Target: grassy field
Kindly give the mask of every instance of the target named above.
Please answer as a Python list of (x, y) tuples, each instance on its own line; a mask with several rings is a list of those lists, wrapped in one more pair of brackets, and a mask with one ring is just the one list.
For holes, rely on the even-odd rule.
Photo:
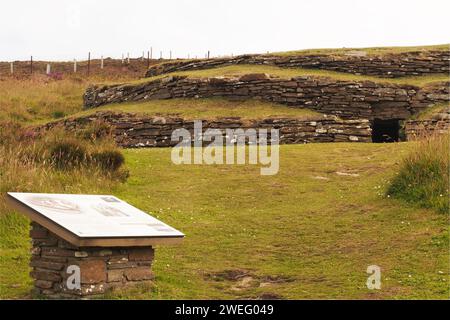
[[(92, 77), (87, 79), (72, 77), (57, 81), (41, 76), (36, 76), (29, 79), (0, 79), (0, 121), (13, 121), (23, 123), (40, 123), (69, 116), (82, 111), (82, 96), (86, 87), (90, 84), (97, 83), (107, 83), (128, 82), (135, 83), (151, 81), (162, 76), (131, 81), (129, 74), (125, 74), (121, 77), (116, 76), (114, 82), (107, 77)], [(123, 107), (124, 111), (137, 111), (141, 106), (145, 113), (155, 114), (160, 112), (167, 114), (178, 114), (195, 117), (199, 115), (209, 117), (216, 112), (220, 116), (235, 115), (245, 117), (248, 111), (253, 110), (256, 116), (275, 115), (275, 107), (282, 115), (291, 116), (300, 112), (278, 105), (252, 102), (240, 105), (246, 110), (240, 111), (227, 102), (202, 102), (173, 100), (161, 102), (151, 102), (147, 104), (127, 104), (120, 106), (106, 107), (118, 110)], [(171, 75), (187, 75), (193, 77), (204, 77), (240, 75), (251, 73), (266, 73), (285, 78), (305, 75), (322, 76), (348, 81), (359, 81), (370, 80), (378, 82), (383, 82), (421, 86), (440, 81), (448, 81), (448, 75), (436, 75), (417, 77), (409, 77), (398, 79), (385, 79), (319, 70), (289, 69), (267, 66), (241, 65), (243, 66), (232, 66), (213, 69), (175, 73)], [(214, 109), (214, 113), (205, 109), (208, 104)], [(191, 110), (187, 110), (187, 106), (195, 107)]]
[[(196, 165), (174, 166), (170, 160), (170, 149), (125, 150), (127, 165), (131, 175), (126, 183), (119, 183), (103, 188), (84, 186), (83, 192), (110, 192), (185, 232), (187, 236), (182, 246), (158, 248), (154, 268), (157, 276), (154, 287), (111, 293), (108, 298), (152, 298), (165, 299), (188, 298), (256, 298), (261, 297), (298, 298), (344, 298), (357, 299), (408, 298), (434, 298), (445, 299), (449, 297), (448, 216), (392, 199), (384, 195), (389, 181), (397, 172), (400, 159), (414, 146), (410, 143), (395, 144), (326, 144), (282, 146), (280, 154), (280, 172), (277, 176), (261, 177), (257, 166), (206, 166)], [(0, 298), (14, 298), (26, 296), (31, 288), (31, 279), (27, 276), (29, 255), (26, 218), (10, 213), (0, 217), (0, 262)], [(373, 264), (380, 265), (382, 272), (382, 290), (371, 291), (366, 288), (366, 267)]]
[[(327, 77), (333, 79), (345, 81), (372, 81), (378, 83), (400, 84), (418, 86), (423, 86), (442, 81), (448, 81), (448, 74), (437, 74), (422, 76), (410, 76), (399, 78), (383, 78), (371, 76), (359, 75), (355, 75), (347, 73), (323, 70), (296, 68), (282, 68), (274, 66), (252, 65), (246, 65), (237, 65), (213, 68), (211, 69), (184, 71), (170, 73), (158, 76), (131, 81), (131, 83), (141, 83), (154, 80), (165, 77), (177, 75), (180, 76), (188, 76), (193, 78), (200, 77), (233, 76), (239, 76), (251, 73), (265, 73), (282, 78), (289, 78), (301, 76), (308, 76)], [(105, 84), (112, 84), (115, 82), (108, 82)]]
[(58, 118), (81, 110), (82, 102), (82, 94), (86, 86), (86, 82), (73, 80), (53, 81), (42, 78), (34, 78), (36, 79), (24, 80), (13, 79), (0, 81), (0, 121), (12, 120), (24, 123), (36, 120), (45, 120), (53, 118)]
[(206, 99), (181, 99), (159, 100), (153, 100), (142, 102), (116, 104), (112, 104), (74, 114), (75, 117), (91, 114), (100, 111), (114, 111), (127, 112), (151, 116), (174, 116), (181, 117), (185, 119), (203, 119), (207, 120), (228, 117), (239, 117), (244, 120), (255, 119), (278, 118), (285, 117), (301, 119), (315, 119), (322, 118), (323, 114), (307, 109), (294, 108), (283, 105), (252, 99), (244, 101), (230, 101), (220, 98), (210, 98)]
[(439, 45), (417, 46), (408, 46), (386, 47), (378, 47), (356, 48), (335, 48), (313, 49), (300, 50), (290, 51), (271, 53), (271, 54), (276, 55), (302, 55), (319, 54), (336, 55), (340, 55), (353, 52), (353, 51), (364, 52), (368, 55), (377, 55), (396, 54), (409, 52), (424, 51), (438, 50), (439, 51), (448, 51), (450, 48), (450, 44), (443, 44)]
[[(55, 80), (46, 76), (40, 75), (36, 75), (30, 78), (0, 78), (0, 121), (13, 121), (21, 123), (31, 123), (37, 121), (47, 121), (60, 118), (81, 111), (83, 103), (82, 97), (85, 90), (89, 85), (112, 78), (108, 75), (100, 76), (95, 76), (88, 78), (74, 77), (76, 76), (67, 77), (62, 80)], [(127, 72), (113, 77), (119, 81), (131, 81), (131, 76)]]
[[(103, 297), (117, 299), (182, 299), (278, 298), (291, 299), (329, 298), (345, 299), (450, 299), (449, 216), (423, 207), (423, 193), (440, 191), (449, 182), (442, 179), (430, 189), (422, 188), (421, 173), (428, 173), (434, 158), (439, 160), (438, 169), (448, 168), (448, 160), (443, 151), (437, 156), (433, 145), (426, 145), (426, 155), (416, 142), (384, 144), (348, 143), (297, 145), (280, 146), (280, 173), (274, 176), (260, 176), (260, 166), (173, 165), (170, 159), (171, 149), (123, 150), (129, 175), (127, 180), (87, 167), (58, 171), (47, 162), (24, 161), (29, 150), (32, 154), (34, 146), (26, 129), (17, 127), (107, 110), (208, 119), (231, 116), (256, 119), (282, 116), (306, 118), (321, 116), (314, 112), (258, 101), (232, 102), (221, 99), (180, 99), (111, 105), (88, 111), (82, 111), (82, 94), (89, 83), (130, 81), (132, 73), (88, 78), (68, 77), (58, 81), (42, 76), (20, 79), (0, 79), (0, 195), (8, 191), (114, 194), (187, 234), (184, 243), (178, 246), (157, 248), (154, 266), (156, 277), (154, 286), (110, 293)], [(30, 298), (30, 291), (33, 285), (29, 274), (29, 221), (21, 215), (10, 210), (0, 197), (0, 299)], [(203, 77), (265, 72), (282, 77), (309, 75), (335, 77), (342, 80), (366, 80), (422, 86), (437, 81), (448, 81), (448, 75), (384, 79), (321, 71), (260, 66), (232, 66), (221, 68), (178, 73), (195, 77)], [(382, 268), (382, 289), (373, 291), (366, 288), (367, 266), (376, 264)], [(418, 118), (428, 117), (446, 106), (432, 107)], [(401, 194), (389, 194), (392, 181), (396, 181)], [(105, 147), (101, 141), (93, 141), (92, 150)], [(55, 137), (66, 138), (66, 133), (55, 132)], [(412, 175), (407, 163), (414, 169), (418, 175)], [(52, 140), (47, 140), (47, 148), (52, 149)], [(382, 49), (393, 53), (400, 49)]]
[(13, 191), (50, 193), (54, 192), (67, 193), (99, 193), (110, 189), (119, 182), (104, 175), (97, 171), (88, 168), (66, 171), (57, 171), (45, 164), (26, 161), (19, 155), (28, 147), (32, 148), (32, 144), (24, 145), (16, 144), (12, 146), (5, 146), (4, 141), (0, 141), (0, 264), (0, 299), (23, 298), (29, 298), (31, 279), (29, 275), (29, 258), (30, 240), (28, 235), (29, 221), (22, 215), (14, 213), (7, 207), (3, 197), (6, 192)]

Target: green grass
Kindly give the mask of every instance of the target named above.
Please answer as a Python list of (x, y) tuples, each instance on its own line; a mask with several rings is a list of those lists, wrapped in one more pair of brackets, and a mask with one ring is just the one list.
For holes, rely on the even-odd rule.
[[(425, 298), (447, 299), (449, 295), (448, 218), (431, 210), (418, 208), (385, 196), (389, 181), (400, 168), (399, 161), (415, 147), (412, 143), (389, 144), (340, 144), (281, 145), (280, 152), (280, 173), (274, 176), (260, 176), (258, 166), (235, 166), (173, 165), (170, 159), (171, 149), (145, 149), (124, 151), (131, 176), (126, 183), (103, 188), (84, 186), (83, 192), (110, 192), (184, 232), (186, 236), (184, 243), (173, 247), (157, 247), (154, 268), (156, 275), (155, 287), (112, 293), (109, 298), (205, 299), (254, 298), (267, 293), (290, 299), (329, 298), (369, 299), (398, 298), (410, 299)], [(21, 217), (8, 215), (0, 219), (1, 238), (0, 298), (22, 298), (32, 288), (27, 273), (28, 239), (25, 235), (28, 227)], [(366, 288), (366, 267), (373, 264), (380, 265), (382, 272), (382, 290), (371, 291)], [(246, 270), (252, 277), (248, 283), (230, 280), (220, 275), (228, 270)], [(287, 280), (275, 283), (265, 280), (270, 276)], [(341, 176), (335, 172), (352, 172), (360, 176)], [(215, 281), (212, 274), (219, 274)]]
[(372, 81), (378, 83), (398, 84), (419, 86), (419, 87), (431, 84), (435, 82), (449, 81), (449, 74), (437, 74), (422, 76), (411, 76), (392, 79), (361, 75), (357, 75), (346, 73), (315, 69), (293, 68), (282, 68), (274, 66), (252, 65), (235, 65), (208, 69), (176, 72), (132, 81), (129, 83), (142, 83), (173, 75), (184, 76), (188, 76), (193, 78), (225, 76), (239, 76), (251, 73), (265, 73), (282, 78), (289, 78), (301, 76), (308, 76), (327, 77), (333, 79), (345, 81)]
[(31, 245), (28, 239), (29, 222), (24, 216), (11, 213), (6, 215), (0, 215), (0, 299), (8, 299), (16, 297), (30, 297), (30, 289), (32, 285), (32, 281), (29, 275), (30, 270), (29, 263), (30, 256), (29, 252)]
[[(414, 143), (388, 144), (323, 144), (280, 146), (280, 173), (275, 176), (260, 176), (258, 166), (227, 166), (173, 165), (170, 160), (171, 149), (124, 150), (126, 165), (131, 175), (127, 182), (121, 183), (87, 170), (57, 171), (46, 166), (20, 162), (14, 153), (21, 147), (0, 144), (0, 193), (8, 191), (113, 194), (126, 200), (186, 233), (187, 237), (182, 245), (171, 247), (158, 247), (154, 267), (157, 278), (154, 287), (145, 287), (108, 294), (108, 298), (126, 299), (153, 298), (161, 299), (194, 298), (255, 298), (268, 293), (289, 299), (297, 298), (404, 299), (428, 298), (447, 299), (449, 295), (449, 248), (448, 217), (413, 203), (387, 196), (390, 184), (403, 170), (402, 159), (418, 146)], [(81, 114), (83, 92), (88, 82), (71, 79), (56, 82), (37, 80), (11, 80), (0, 82), (0, 121), (15, 121), (25, 124), (47, 121), (67, 115)], [(178, 99), (106, 106), (86, 113), (107, 109), (154, 114), (176, 114), (187, 118), (229, 116), (251, 117), (284, 116), (310, 117), (308, 112), (253, 100), (242, 102), (228, 102), (222, 99), (192, 100)], [(28, 220), (9, 209), (0, 199), (0, 299), (28, 298), (32, 285), (28, 272), (29, 255)], [(319, 71), (258, 66), (235, 66), (181, 73), (196, 77), (264, 72), (286, 77), (304, 75), (335, 76), (342, 80), (371, 79), (367, 77)], [(365, 287), (367, 265), (378, 264), (382, 270), (382, 291), (370, 291)], [(448, 80), (448, 75), (406, 78), (411, 84), (422, 85), (435, 81)], [(250, 282), (234, 281), (223, 274), (246, 271), (251, 275)], [(338, 176), (337, 171), (354, 173), (360, 176)], [(406, 79), (377, 80), (383, 82), (402, 83)], [(278, 277), (284, 281), (269, 283), (268, 277)], [(437, 153), (442, 157), (449, 151)]]
[(433, 116), (439, 113), (444, 112), (448, 107), (449, 109), (450, 103), (448, 102), (446, 103), (440, 103), (427, 108), (421, 112), (412, 116), (411, 119), (416, 120), (427, 120), (432, 119)]
[[(36, 75), (30, 78), (18, 79), (13, 78), (5, 79), (0, 79), (0, 122), (5, 121), (12, 121), (22, 123), (44, 122), (61, 118), (68, 115), (81, 111), (83, 108), (83, 101), (82, 96), (88, 86), (93, 83), (104, 81), (105, 76), (93, 76), (88, 79), (78, 78), (74, 76), (67, 76), (62, 80), (54, 81), (43, 75)], [(118, 72), (107, 79), (117, 79), (114, 81), (128, 81), (132, 78), (125, 70), (122, 75)]]
[(63, 113), (68, 114), (82, 110), (82, 95), (87, 84), (84, 82), (80, 82), (71, 80), (55, 81), (49, 81), (40, 79), (24, 80), (17, 80), (11, 79), (7, 81), (0, 81), (0, 121), (14, 120), (23, 123), (28, 123), (32, 121), (53, 119)]
[(450, 138), (447, 133), (446, 135), (436, 135), (415, 142), (416, 147), (412, 153), (403, 160), (401, 169), (388, 190), (388, 194), (411, 203), (427, 208), (432, 208), (438, 212), (443, 213), (449, 213), (449, 166), (450, 144)]
[(244, 120), (254, 119), (279, 118), (285, 117), (303, 119), (315, 119), (322, 118), (324, 115), (308, 109), (291, 108), (283, 105), (252, 99), (244, 101), (230, 101), (220, 98), (210, 98), (208, 99), (181, 99), (159, 100), (153, 100), (142, 102), (115, 104), (108, 105), (74, 114), (73, 117), (77, 117), (87, 115), (101, 111), (116, 111), (133, 113), (150, 116), (174, 116), (181, 117), (185, 119), (201, 119), (208, 120), (229, 117), (239, 117)]
[(367, 55), (377, 55), (396, 54), (409, 52), (438, 50), (439, 51), (448, 51), (450, 48), (450, 44), (444, 44), (440, 45), (416, 46), (405, 46), (383, 47), (352, 48), (336, 48), (314, 49), (297, 50), (291, 51), (280, 52), (270, 53), (272, 55), (279, 55), (283, 56), (294, 55), (304, 55), (319, 54), (336, 55), (340, 55), (348, 53), (354, 51), (363, 51), (367, 53)]

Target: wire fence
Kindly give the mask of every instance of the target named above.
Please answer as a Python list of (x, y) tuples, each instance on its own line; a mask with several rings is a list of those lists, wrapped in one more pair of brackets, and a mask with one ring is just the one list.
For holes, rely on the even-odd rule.
[(65, 75), (74, 75), (82, 77), (88, 77), (94, 75), (105, 75), (112, 72), (118, 72), (122, 71), (133, 72), (143, 74), (151, 65), (163, 62), (163, 59), (133, 58), (117, 59), (101, 57), (97, 59), (89, 59), (82, 61), (73, 60), (71, 61), (37, 61), (33, 59), (26, 61), (0, 62), (0, 76), (5, 77), (11, 76), (16, 77), (38, 75), (46, 75), (50, 76)]
[[(66, 75), (74, 75), (82, 77), (88, 77), (92, 75), (106, 75), (111, 72), (124, 71), (144, 74), (147, 69), (152, 65), (170, 60), (178, 60), (181, 58), (175, 58), (172, 51), (167, 52), (168, 57), (163, 58), (163, 53), (161, 50), (158, 57), (154, 57), (153, 49), (143, 53), (141, 57), (135, 58), (131, 58), (129, 53), (123, 54), (120, 59), (100, 56), (91, 60), (91, 53), (89, 52), (86, 60), (77, 61), (76, 59), (69, 61), (43, 61), (37, 60), (32, 55), (28, 61), (16, 61), (0, 62), (0, 77), (5, 77), (10, 76), (17, 77), (30, 76), (38, 74), (51, 76)], [(210, 51), (208, 51), (201, 58), (209, 59), (212, 58)], [(188, 54), (186, 59), (197, 59), (200, 57)]]

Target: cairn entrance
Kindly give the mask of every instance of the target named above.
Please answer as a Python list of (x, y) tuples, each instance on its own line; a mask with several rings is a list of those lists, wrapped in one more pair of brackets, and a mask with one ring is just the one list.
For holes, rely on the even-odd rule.
[(400, 140), (400, 119), (374, 119), (372, 122), (372, 142), (376, 143), (380, 143), (397, 142)]

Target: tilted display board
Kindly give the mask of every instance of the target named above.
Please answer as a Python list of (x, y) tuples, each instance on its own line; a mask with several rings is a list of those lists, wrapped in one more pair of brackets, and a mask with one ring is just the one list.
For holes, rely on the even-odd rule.
[(58, 194), (12, 193), (7, 193), (7, 199), (10, 204), (30, 218), (69, 242), (77, 246), (143, 246), (176, 243), (182, 240), (184, 234), (144, 212), (113, 196), (107, 195), (80, 195)]

